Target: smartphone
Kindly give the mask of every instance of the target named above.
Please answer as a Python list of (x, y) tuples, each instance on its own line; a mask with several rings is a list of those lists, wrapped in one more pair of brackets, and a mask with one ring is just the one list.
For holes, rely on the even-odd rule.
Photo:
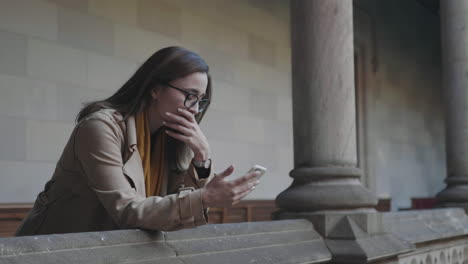
[(259, 165), (253, 165), (249, 171), (246, 173), (250, 173), (256, 171), (260, 172), (260, 174), (255, 178), (258, 180), (265, 174), (267, 170), (266, 168)]

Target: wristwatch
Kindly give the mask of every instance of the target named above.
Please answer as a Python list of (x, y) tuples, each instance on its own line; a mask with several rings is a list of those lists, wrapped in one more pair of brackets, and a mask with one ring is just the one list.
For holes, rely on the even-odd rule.
[(198, 168), (200, 168), (209, 169), (211, 165), (211, 160), (209, 157), (209, 159), (202, 161), (193, 160), (193, 165)]

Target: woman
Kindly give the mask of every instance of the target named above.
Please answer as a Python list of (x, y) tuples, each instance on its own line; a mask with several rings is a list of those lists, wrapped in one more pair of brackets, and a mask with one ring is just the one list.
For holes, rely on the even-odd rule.
[(254, 189), (259, 182), (255, 179), (257, 173), (250, 173), (230, 182), (224, 179), (233, 173), (232, 165), (217, 176), (213, 174), (210, 147), (198, 124), (206, 112), (211, 99), (212, 89), (208, 65), (197, 54), (179, 47), (169, 47), (160, 50), (151, 56), (117, 92), (107, 99), (90, 103), (81, 110), (77, 118), (77, 123), (58, 163), (52, 179), (45, 185), (45, 190), (39, 194), (34, 206), (17, 231), (18, 236), (28, 235), (96, 231), (130, 228), (136, 228), (165, 231), (198, 226), (207, 223), (207, 208), (212, 207), (225, 207), (236, 203)]

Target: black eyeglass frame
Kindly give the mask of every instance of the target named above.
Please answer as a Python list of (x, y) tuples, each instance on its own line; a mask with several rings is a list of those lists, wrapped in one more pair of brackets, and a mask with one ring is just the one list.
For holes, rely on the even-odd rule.
[[(176, 87), (168, 83), (164, 84), (169, 87), (177, 90), (185, 94), (186, 96), (184, 102), (184, 106), (188, 109), (189, 109), (194, 106), (197, 102), (200, 102), (199, 105), (198, 113), (202, 112), (207, 108), (210, 103), (210, 100), (208, 99), (199, 98), (197, 94), (192, 93), (181, 88)], [(190, 96), (194, 96), (196, 99), (195, 101), (188, 106), (187, 105), (188, 100)], [(203, 108), (201, 107), (202, 105), (203, 107)]]

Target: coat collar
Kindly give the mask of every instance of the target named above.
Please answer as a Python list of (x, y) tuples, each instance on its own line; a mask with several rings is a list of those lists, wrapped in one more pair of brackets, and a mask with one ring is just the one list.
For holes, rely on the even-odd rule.
[(126, 121), (127, 139), (127, 147), (133, 152), (137, 147), (137, 141), (136, 128), (135, 117), (133, 116), (129, 116)]
[(144, 178), (144, 173), (140, 156), (137, 147), (137, 138), (135, 118), (134, 116), (131, 116), (126, 119), (125, 123), (126, 127), (126, 142), (128, 151), (128, 156), (123, 166), (123, 172), (133, 181), (135, 189), (141, 196), (146, 197), (145, 185)]

